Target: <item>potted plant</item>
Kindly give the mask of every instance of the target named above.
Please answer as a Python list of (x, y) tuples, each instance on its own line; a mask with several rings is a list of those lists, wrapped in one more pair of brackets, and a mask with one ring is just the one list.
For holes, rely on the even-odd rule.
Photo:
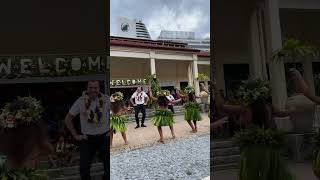
[(271, 129), (257, 128), (252, 128), (240, 132), (236, 134), (235, 139), (235, 143), (240, 146), (241, 156), (240, 169), (239, 176), (239, 180), (288, 180), (292, 180), (293, 178), (286, 166), (286, 162), (282, 159), (281, 154), (281, 149), (283, 148), (285, 141), (285, 137), (283, 133), (279, 131)]

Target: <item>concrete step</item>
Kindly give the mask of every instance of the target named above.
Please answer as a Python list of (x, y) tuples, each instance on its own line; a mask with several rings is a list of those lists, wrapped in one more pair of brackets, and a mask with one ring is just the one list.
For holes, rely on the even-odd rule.
[[(73, 176), (68, 176), (57, 178), (52, 178), (52, 180), (81, 180), (80, 175), (75, 175)], [(103, 178), (103, 174), (105, 173), (101, 172), (96, 172), (98, 173), (92, 173), (91, 176), (91, 180), (102, 180)]]
[(240, 153), (240, 149), (237, 147), (232, 147), (230, 148), (223, 148), (213, 149), (213, 156), (224, 156), (239, 155)]
[[(50, 169), (39, 171), (47, 174), (50, 178), (51, 179), (61, 178), (72, 177), (78, 177), (79, 175), (79, 166), (73, 166), (71, 167), (63, 167), (54, 169)], [(93, 163), (91, 169), (91, 174), (103, 173), (103, 164), (101, 163)]]
[(221, 165), (225, 164), (236, 163), (240, 161), (240, 155), (231, 155), (229, 156), (214, 156), (213, 161), (213, 165), (219, 165), (223, 164)]
[(213, 149), (217, 149), (228, 148), (236, 147), (236, 146), (232, 141), (228, 140), (224, 140), (220, 141), (215, 141), (213, 145)]
[(230, 163), (228, 164), (213, 165), (212, 167), (213, 169), (213, 172), (218, 171), (224, 170), (235, 169), (239, 169), (240, 165), (239, 163)]

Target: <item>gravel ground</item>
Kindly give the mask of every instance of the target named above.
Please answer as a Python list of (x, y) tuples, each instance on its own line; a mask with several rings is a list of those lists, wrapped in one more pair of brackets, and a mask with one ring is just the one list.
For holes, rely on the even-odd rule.
[(180, 179), (187, 180), (200, 180), (209, 176), (210, 174), (210, 138), (208, 134), (204, 136), (196, 136), (186, 139), (176, 141), (165, 144), (132, 151), (122, 152), (118, 154), (113, 154), (111, 157), (111, 180), (123, 180), (127, 179), (134, 180), (176, 180)]

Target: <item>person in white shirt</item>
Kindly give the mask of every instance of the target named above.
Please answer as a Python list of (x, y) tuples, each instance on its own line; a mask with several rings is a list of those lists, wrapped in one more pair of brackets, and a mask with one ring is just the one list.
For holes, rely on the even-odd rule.
[(141, 122), (141, 127), (147, 127), (144, 124), (144, 123), (146, 116), (146, 110), (145, 106), (146, 106), (149, 100), (149, 98), (147, 94), (144, 91), (143, 92), (141, 87), (138, 87), (134, 94), (132, 96), (130, 100), (134, 107), (135, 111), (135, 117), (137, 126), (134, 128), (139, 128), (140, 126), (139, 120), (139, 116), (138, 116), (140, 112), (143, 114)]
[[(110, 162), (107, 160), (108, 150), (109, 112), (110, 112), (109, 103), (110, 99), (105, 95), (100, 92), (100, 87), (99, 81), (88, 81), (87, 90), (83, 92), (82, 96), (76, 100), (66, 117), (65, 120), (66, 125), (75, 139), (80, 142), (80, 175), (82, 180), (86, 180), (90, 179), (90, 170), (91, 164), (94, 158), (97, 150), (99, 151), (101, 159), (104, 165), (104, 178), (102, 179), (107, 179), (109, 170), (108, 166)], [(80, 115), (81, 130), (81, 134), (78, 134), (74, 127), (72, 120), (76, 115)]]
[(175, 99), (172, 94), (170, 94), (167, 96), (166, 97), (169, 101), (168, 106), (168, 110), (169, 108), (172, 112), (173, 114), (174, 112), (173, 102), (172, 104), (171, 101), (175, 101)]

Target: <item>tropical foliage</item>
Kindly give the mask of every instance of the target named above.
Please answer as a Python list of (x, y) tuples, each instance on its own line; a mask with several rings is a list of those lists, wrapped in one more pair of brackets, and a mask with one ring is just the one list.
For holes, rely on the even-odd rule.
[(300, 59), (303, 59), (307, 57), (312, 57), (317, 56), (318, 52), (318, 51), (315, 47), (310, 44), (306, 42), (304, 42), (294, 38), (285, 38), (283, 42), (282, 48), (274, 53), (273, 56), (273, 60), (288, 60), (294, 62), (295, 62)]
[(0, 169), (0, 180), (48, 180), (50, 179), (46, 176), (36, 172), (35, 170), (27, 169), (18, 169), (20, 170), (13, 169), (8, 169), (7, 167), (3, 166), (1, 166)]
[(201, 81), (208, 81), (210, 78), (204, 73), (198, 73), (198, 80)]

